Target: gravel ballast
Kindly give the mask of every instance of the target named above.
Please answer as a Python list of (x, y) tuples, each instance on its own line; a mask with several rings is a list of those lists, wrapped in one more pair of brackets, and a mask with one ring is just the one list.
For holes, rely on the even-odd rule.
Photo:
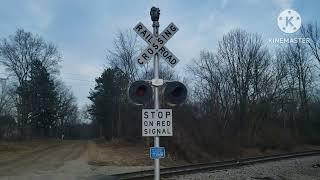
[(238, 180), (252, 180), (256, 179), (275, 180), (320, 180), (320, 156), (314, 156), (308, 157), (285, 160), (274, 162), (268, 162), (260, 164), (250, 165), (237, 168), (233, 169), (221, 170), (212, 171), (212, 172), (192, 174), (188, 175), (183, 175), (169, 178), (165, 178), (171, 180), (175, 179), (182, 180), (201, 180), (214, 179), (221, 180), (225, 179)]

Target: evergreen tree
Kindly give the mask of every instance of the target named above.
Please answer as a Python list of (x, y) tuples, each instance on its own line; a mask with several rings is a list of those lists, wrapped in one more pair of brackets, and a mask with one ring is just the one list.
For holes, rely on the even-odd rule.
[(91, 116), (93, 114), (94, 119), (99, 126), (100, 131), (99, 135), (101, 136), (104, 135), (107, 139), (119, 136), (120, 132), (115, 132), (122, 123), (120, 116), (121, 107), (126, 101), (126, 94), (127, 86), (129, 81), (127, 76), (118, 68), (113, 69), (109, 68), (104, 71), (101, 76), (96, 79), (96, 85), (94, 89), (90, 93), (89, 98), (93, 103), (90, 109)]
[(55, 90), (55, 86), (54, 83), (45, 67), (43, 65), (41, 61), (37, 60), (32, 62), (31, 73), (31, 78), (28, 84), (30, 91), (30, 111), (29, 116), (33, 127), (36, 131), (42, 133), (39, 135), (48, 137), (51, 129), (55, 127), (56, 121), (55, 123), (56, 118), (57, 94)]

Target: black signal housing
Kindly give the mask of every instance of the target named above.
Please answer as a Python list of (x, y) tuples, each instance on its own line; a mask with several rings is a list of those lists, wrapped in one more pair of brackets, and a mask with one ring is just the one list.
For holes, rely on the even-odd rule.
[(187, 89), (183, 83), (176, 81), (172, 81), (170, 82), (166, 82), (166, 85), (163, 94), (164, 102), (170, 106), (174, 106), (178, 105), (182, 103), (186, 100), (187, 96)]
[(134, 81), (129, 87), (128, 91), (128, 95), (130, 99), (134, 104), (138, 105), (142, 105), (146, 104), (150, 102), (152, 98), (152, 88), (149, 82), (143, 81)]

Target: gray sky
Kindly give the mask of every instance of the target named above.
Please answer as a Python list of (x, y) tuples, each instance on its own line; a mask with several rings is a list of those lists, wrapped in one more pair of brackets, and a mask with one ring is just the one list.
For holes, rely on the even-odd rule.
[[(161, 11), (160, 22), (160, 31), (167, 26), (170, 22), (174, 22), (180, 29), (166, 45), (181, 61), (175, 68), (180, 76), (184, 76), (184, 67), (197, 57), (201, 50), (214, 50), (219, 39), (232, 28), (240, 28), (249, 32), (260, 33), (264, 39), (286, 36), (277, 26), (277, 16), (283, 10), (289, 8), (299, 11), (303, 23), (316, 21), (320, 15), (320, 1), (314, 0), (269, 0), (206, 0), (199, 1), (193, 0), (134, 0), (27, 0), (23, 1), (13, 0), (2, 0), (0, 8), (0, 38), (4, 38), (14, 33), (18, 27), (39, 35), (43, 38), (56, 44), (63, 57), (61, 76), (63, 80), (73, 91), (80, 105), (90, 102), (87, 98), (90, 88), (94, 88), (94, 78), (100, 75), (106, 63), (105, 57), (107, 49), (112, 49), (112, 40), (119, 29), (131, 29), (140, 21), (152, 31), (149, 13), (151, 6), (159, 7)], [(0, 77), (6, 76), (1, 69)]]

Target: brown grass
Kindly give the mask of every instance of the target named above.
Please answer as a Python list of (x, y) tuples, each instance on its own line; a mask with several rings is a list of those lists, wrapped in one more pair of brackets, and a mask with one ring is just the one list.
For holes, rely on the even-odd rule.
[[(89, 159), (88, 163), (92, 165), (103, 166), (149, 166), (153, 165), (153, 160), (149, 156), (149, 147), (147, 147), (141, 143), (129, 143), (116, 141), (114, 142), (94, 143), (96, 142), (91, 141), (88, 146), (88, 153)], [(164, 167), (185, 164), (185, 162), (176, 160), (167, 154), (165, 159), (161, 159), (161, 166), (166, 166)]]

